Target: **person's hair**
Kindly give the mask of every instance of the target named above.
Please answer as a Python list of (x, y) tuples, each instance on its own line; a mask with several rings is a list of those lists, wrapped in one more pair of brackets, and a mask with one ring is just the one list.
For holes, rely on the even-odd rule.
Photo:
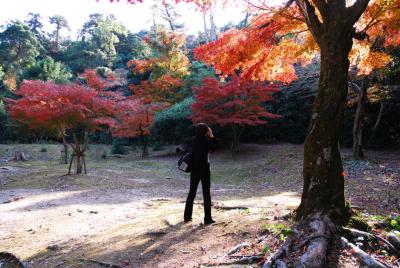
[(207, 132), (208, 132), (208, 128), (209, 128), (207, 124), (203, 123), (199, 123), (194, 126), (195, 128), (195, 136), (201, 138), (201, 137), (205, 137)]

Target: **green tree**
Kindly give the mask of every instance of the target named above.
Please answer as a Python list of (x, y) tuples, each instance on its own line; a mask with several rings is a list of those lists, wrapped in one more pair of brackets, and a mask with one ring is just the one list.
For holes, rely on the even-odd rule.
[(57, 62), (51, 57), (47, 56), (45, 59), (38, 61), (32, 66), (26, 70), (25, 78), (30, 80), (35, 79), (46, 81), (54, 81), (57, 83), (65, 83), (69, 81), (72, 77), (72, 75), (68, 67), (67, 67), (61, 62)]
[(41, 46), (35, 34), (25, 25), (21, 21), (16, 21), (9, 24), (4, 31), (0, 33), (0, 61), (3, 66), (5, 74), (6, 84), (10, 89), (14, 89), (15, 85), (21, 78), (22, 73), (24, 69), (34, 64), (41, 48)]
[(89, 52), (93, 57), (90, 63), (91, 67), (104, 66), (111, 67), (117, 59), (116, 45), (120, 42), (120, 37), (122, 36), (126, 37), (128, 33), (126, 28), (111, 15), (92, 14), (87, 22), (83, 26), (81, 33), (82, 42), (87, 42), (87, 51), (83, 51), (83, 53)]
[(39, 40), (40, 39), (44, 36), (43, 29), (43, 23), (41, 22), (42, 18), (40, 14), (38, 13), (29, 13), (28, 16), (27, 20), (25, 20), (25, 23), (29, 28), (36, 36)]
[(87, 68), (91, 69), (96, 67), (95, 60), (96, 56), (95, 53), (90, 50), (88, 42), (82, 41), (75, 41), (71, 43), (63, 54), (63, 60), (71, 69), (74, 74), (81, 73)]
[(122, 68), (126, 67), (128, 61), (132, 59), (142, 59), (148, 57), (151, 53), (151, 49), (142, 39), (138, 34), (130, 33), (130, 32), (126, 35), (118, 35), (119, 43), (115, 46), (117, 54), (117, 58), (113, 66), (117, 68)]

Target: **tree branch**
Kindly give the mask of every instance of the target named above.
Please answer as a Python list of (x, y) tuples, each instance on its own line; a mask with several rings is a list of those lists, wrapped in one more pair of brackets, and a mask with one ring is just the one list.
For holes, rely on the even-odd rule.
[(350, 19), (349, 23), (352, 25), (356, 22), (358, 21), (358, 20), (366, 9), (370, 1), (371, 0), (358, 0), (351, 6), (346, 9), (347, 15)]
[(322, 18), (324, 22), (328, 17), (328, 8), (327, 4), (325, 0), (314, 0), (313, 2), (319, 11), (322, 17)]
[(315, 7), (311, 5), (309, 1), (307, 0), (295, 0), (303, 15), (308, 26), (316, 41), (318, 42), (321, 37), (322, 33), (322, 24), (318, 18), (315, 12)]

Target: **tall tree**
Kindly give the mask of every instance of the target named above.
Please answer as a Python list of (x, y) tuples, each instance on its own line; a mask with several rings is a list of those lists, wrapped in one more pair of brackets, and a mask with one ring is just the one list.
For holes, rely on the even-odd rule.
[(53, 39), (53, 51), (56, 52), (60, 52), (61, 36), (60, 34), (62, 29), (65, 29), (70, 30), (70, 27), (68, 22), (66, 18), (61, 15), (55, 15), (51, 17), (49, 17), (49, 23), (55, 26), (55, 29), (51, 35), (51, 36)]
[[(304, 159), (304, 184), (301, 204), (296, 211), (299, 217), (305, 217), (319, 212), (329, 215), (334, 219), (346, 219), (349, 214), (345, 204), (343, 169), (339, 149), (339, 137), (343, 119), (344, 105), (347, 94), (347, 85), (349, 65), (349, 54), (352, 47), (354, 38), (363, 39), (368, 35), (372, 35), (383, 25), (387, 27), (395, 27), (396, 23), (388, 23), (396, 19), (398, 4), (390, 3), (383, 1), (375, 1), (361, 21), (355, 25), (368, 6), (368, 0), (358, 0), (353, 5), (347, 6), (345, 1), (290, 1), (282, 8), (266, 12), (253, 20), (251, 27), (240, 30), (230, 30), (220, 39), (197, 50), (197, 57), (215, 65), (216, 69), (225, 73), (231, 73), (238, 69), (242, 70), (244, 78), (279, 80), (290, 83), (296, 76), (291, 63), (298, 62), (307, 63), (319, 50), (321, 63), (319, 85), (310, 124), (310, 130), (305, 142)], [(371, 10), (381, 7), (378, 14)], [(396, 31), (390, 31), (393, 35)]]
[(184, 24), (180, 22), (179, 21), (181, 17), (181, 15), (177, 12), (176, 8), (173, 4), (172, 5), (173, 1), (161, 1), (159, 2), (155, 2), (152, 6), (152, 11), (153, 27), (155, 28), (160, 24), (157, 22), (157, 18), (161, 18), (167, 25), (170, 30), (174, 32), (174, 31), (178, 31), (183, 30), (184, 26)]
[(30, 29), (36, 36), (39, 40), (43, 37), (43, 23), (41, 22), (42, 18), (40, 14), (38, 13), (30, 13), (29, 12), (28, 17), (25, 21), (26, 24)]
[(118, 36), (122, 36), (126, 37), (128, 33), (125, 27), (121, 23), (117, 21), (115, 17), (111, 15), (93, 14), (89, 16), (89, 20), (84, 24), (81, 33), (82, 42), (86, 42), (87, 46), (86, 50), (88, 54), (92, 55), (93, 61), (89, 67), (90, 68), (101, 66), (111, 67), (117, 58), (116, 46), (120, 41)]
[(38, 40), (34, 34), (28, 27), (21, 22), (17, 21), (8, 25), (4, 31), (0, 33), (0, 61), (4, 69), (5, 75), (4, 80), (9, 89), (14, 89), (19, 81), (22, 77), (23, 70), (33, 64), (34, 64), (39, 53), (41, 46)]
[[(263, 2), (260, 9), (260, 15), (253, 20), (252, 26), (235, 32), (229, 31), (222, 38), (198, 50), (198, 57), (214, 65), (217, 70), (227, 73), (233, 73), (239, 69), (243, 74), (243, 79), (264, 79), (290, 82), (296, 77), (292, 62), (307, 62), (307, 55), (314, 56), (316, 49), (320, 54), (320, 77), (307, 137), (304, 146), (303, 177), (304, 181), (301, 202), (296, 211), (297, 218), (302, 221), (297, 225), (293, 236), (285, 243), (284, 248), (290, 248), (290, 244), (301, 239), (299, 235), (308, 232), (311, 236), (306, 251), (295, 266), (316, 267), (323, 267), (326, 261), (326, 254), (328, 243), (327, 237), (335, 231), (334, 224), (346, 222), (350, 214), (345, 201), (343, 167), (339, 149), (339, 137), (344, 115), (344, 110), (348, 87), (349, 56), (353, 43), (353, 39), (364, 39), (375, 31), (385, 29), (386, 33), (386, 45), (397, 43), (399, 39), (400, 2), (396, 0), (391, 1), (381, 0), (372, 1), (368, 0), (288, 0), (283, 7), (268, 7), (267, 3)], [(192, 0), (205, 9), (216, 1), (210, 0)], [(318, 239), (312, 236), (320, 234)], [(288, 251), (282, 251), (281, 257)]]

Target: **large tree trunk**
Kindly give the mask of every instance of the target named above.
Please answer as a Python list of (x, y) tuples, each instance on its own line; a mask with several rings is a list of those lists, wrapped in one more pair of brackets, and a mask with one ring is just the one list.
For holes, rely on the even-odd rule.
[(367, 91), (369, 83), (369, 81), (368, 77), (364, 77), (362, 81), (362, 86), (361, 84), (360, 92), (358, 92), (358, 100), (357, 109), (355, 115), (353, 127), (353, 157), (359, 159), (364, 158), (364, 156), (362, 148), (363, 142), (362, 143), (363, 133), (363, 119), (365, 112), (365, 108), (367, 101)]
[(296, 214), (299, 218), (318, 213), (326, 214), (339, 221), (347, 221), (349, 214), (345, 204), (344, 189), (344, 176), (342, 162), (339, 147), (339, 138), (344, 116), (345, 101), (347, 94), (348, 71), (349, 65), (348, 54), (352, 46), (352, 35), (351, 30), (347, 32), (343, 30), (342, 34), (336, 29), (332, 29), (331, 32), (327, 32), (325, 37), (320, 39), (321, 57), (320, 78), (316, 98), (314, 102), (310, 125), (309, 126), (309, 132), (304, 145), (304, 154), (303, 173), (304, 183), (301, 203), (296, 212)]
[[(345, 103), (348, 87), (348, 74), (349, 64), (348, 55), (351, 49), (355, 31), (353, 27), (367, 7), (369, 0), (356, 0), (354, 4), (348, 7), (345, 0), (320, 1), (294, 0), (301, 12), (308, 27), (320, 49), (321, 55), (320, 77), (307, 137), (304, 146), (303, 176), (304, 182), (301, 202), (296, 211), (297, 222), (293, 228), (293, 232), (277, 252), (262, 267), (271, 267), (279, 261), (279, 267), (288, 267), (282, 259), (286, 257), (296, 259), (296, 263), (289, 267), (328, 267), (326, 255), (328, 251), (331, 240), (338, 231), (338, 225), (343, 224), (349, 220), (350, 212), (346, 205), (344, 191), (344, 178), (343, 167), (339, 147), (339, 139), (343, 123)], [(293, 2), (289, 0), (288, 5)]]

